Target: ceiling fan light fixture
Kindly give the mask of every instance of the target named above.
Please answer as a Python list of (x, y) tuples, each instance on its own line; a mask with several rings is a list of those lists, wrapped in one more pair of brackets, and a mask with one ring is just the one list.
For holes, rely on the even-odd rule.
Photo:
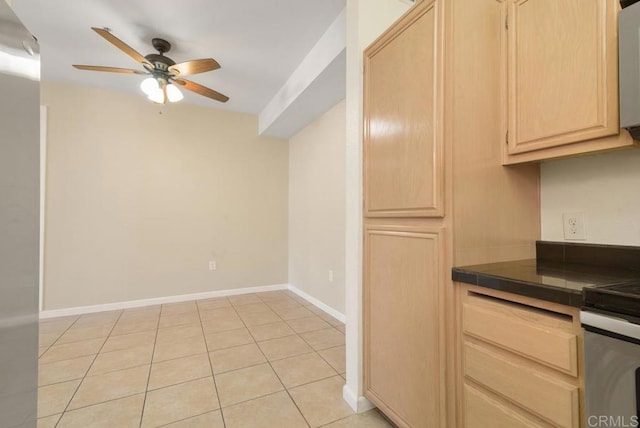
[(147, 98), (152, 101), (159, 104), (165, 104), (166, 102), (165, 96), (163, 90), (159, 89), (149, 94)]
[(160, 90), (160, 85), (156, 78), (152, 77), (148, 77), (141, 82), (140, 87), (143, 92), (147, 95), (149, 96), (153, 93)]
[(166, 103), (167, 101), (172, 102), (177, 102), (183, 99), (184, 95), (182, 93), (174, 84), (168, 82), (161, 77), (148, 77), (142, 81), (140, 86), (142, 91), (147, 95), (148, 99), (154, 102), (162, 104)]
[(166, 87), (166, 94), (169, 102), (177, 102), (183, 99), (185, 97), (184, 96), (178, 87), (177, 87), (173, 84), (168, 84)]

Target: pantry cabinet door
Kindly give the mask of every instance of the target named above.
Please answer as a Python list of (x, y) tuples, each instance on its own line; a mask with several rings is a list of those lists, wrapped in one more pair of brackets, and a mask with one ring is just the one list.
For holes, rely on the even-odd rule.
[(444, 413), (445, 375), (444, 344), (444, 267), (444, 237), (442, 229), (432, 229), (399, 224), (395, 225), (367, 225), (365, 230), (364, 283), (364, 367), (365, 395), (374, 403), (399, 427), (446, 427)]
[(440, 217), (444, 215), (443, 193), (442, 80), (442, 20), (440, 16), (441, 0), (433, 1), (425, 0), (417, 5), (367, 49), (364, 56), (364, 167), (365, 217)]
[(508, 127), (508, 154), (514, 154), (529, 152), (619, 134), (618, 104), (617, 21), (618, 0), (508, 0), (508, 15), (505, 24), (507, 35)]

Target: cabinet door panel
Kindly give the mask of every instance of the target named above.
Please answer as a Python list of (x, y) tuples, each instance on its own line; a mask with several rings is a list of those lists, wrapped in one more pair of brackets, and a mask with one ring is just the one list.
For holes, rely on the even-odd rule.
[(521, 153), (618, 134), (617, 53), (616, 18), (616, 0), (512, 0), (509, 5), (508, 55), (509, 125), (509, 154)]
[(425, 1), (417, 6), (391, 31), (386, 33), (366, 50), (364, 61), (364, 153), (365, 217), (437, 217), (443, 215), (442, 126), (441, 85), (436, 84), (441, 77), (440, 21), (438, 17), (440, 1)]
[(400, 426), (415, 427), (437, 427), (443, 425), (443, 391), (444, 379), (442, 335), (441, 291), (439, 286), (443, 283), (441, 263), (441, 246), (443, 239), (440, 230), (430, 231), (421, 228), (368, 226), (365, 235), (364, 305), (365, 331), (365, 394)]

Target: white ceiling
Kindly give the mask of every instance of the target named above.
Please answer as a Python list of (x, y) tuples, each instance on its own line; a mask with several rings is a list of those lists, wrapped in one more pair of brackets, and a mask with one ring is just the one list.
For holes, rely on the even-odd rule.
[(345, 6), (345, 0), (183, 0), (179, 1), (135, 0), (12, 0), (12, 6), (20, 18), (40, 41), (42, 66), (42, 80), (69, 82), (143, 95), (138, 87), (143, 76), (93, 72), (73, 69), (71, 64), (83, 64), (135, 68), (137, 63), (92, 31), (89, 27), (109, 27), (113, 34), (144, 55), (155, 52), (151, 44), (151, 38), (160, 37), (169, 40), (174, 47), (167, 55), (177, 62), (213, 56), (223, 68), (212, 72), (192, 76), (190, 79), (230, 96), (230, 100), (224, 104), (187, 92), (184, 102), (236, 111), (258, 114), (285, 83), (289, 77)]

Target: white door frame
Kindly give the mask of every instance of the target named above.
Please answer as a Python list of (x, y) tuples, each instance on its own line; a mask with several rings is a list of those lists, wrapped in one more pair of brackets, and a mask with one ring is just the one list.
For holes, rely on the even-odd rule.
[(46, 169), (47, 147), (47, 107), (42, 105), (40, 107), (40, 193), (39, 214), (40, 218), (39, 237), (39, 311), (43, 311), (44, 295), (44, 271), (45, 227), (46, 187)]

